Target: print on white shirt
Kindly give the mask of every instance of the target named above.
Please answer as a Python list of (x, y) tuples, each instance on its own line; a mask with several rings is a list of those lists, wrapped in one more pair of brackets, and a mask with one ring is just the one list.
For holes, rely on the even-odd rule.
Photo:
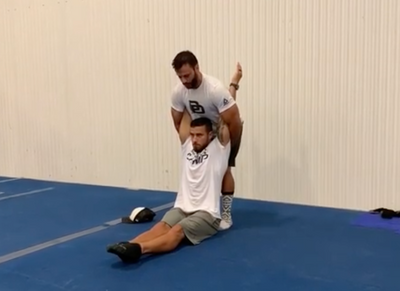
[(220, 213), (220, 196), (223, 178), (227, 169), (231, 146), (229, 142), (226, 146), (222, 145), (217, 138), (214, 138), (208, 146), (202, 152), (198, 153), (194, 152), (190, 137), (182, 146), (180, 185), (174, 207), (180, 208), (187, 213), (190, 213), (201, 210), (205, 211), (217, 218), (221, 218)]

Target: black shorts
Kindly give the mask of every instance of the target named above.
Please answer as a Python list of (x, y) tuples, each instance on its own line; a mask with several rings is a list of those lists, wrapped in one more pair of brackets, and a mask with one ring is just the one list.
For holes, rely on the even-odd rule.
[(243, 121), (242, 124), (239, 140), (237, 144), (236, 145), (232, 145), (230, 154), (229, 159), (228, 166), (231, 167), (235, 167), (236, 165), (236, 157), (238, 154), (240, 148), (242, 136), (243, 130)]

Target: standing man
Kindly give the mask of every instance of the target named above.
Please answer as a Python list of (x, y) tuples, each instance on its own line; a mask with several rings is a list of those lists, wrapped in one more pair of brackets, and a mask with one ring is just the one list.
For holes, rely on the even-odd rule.
[(172, 93), (172, 97), (171, 112), (175, 128), (180, 135), (190, 131), (190, 121), (201, 117), (207, 117), (212, 121), (215, 134), (223, 123), (229, 130), (231, 141), (231, 151), (228, 164), (228, 168), (224, 176), (221, 190), (222, 194), (222, 219), (220, 225), (220, 229), (227, 229), (231, 227), (232, 223), (231, 209), (235, 190), (235, 182), (231, 171), (231, 167), (235, 167), (235, 159), (240, 147), (242, 132), (242, 124), (238, 107), (236, 103), (236, 92), (239, 88), (239, 82), (242, 77), (242, 70), (240, 64), (237, 64), (236, 70), (231, 80), (229, 90), (225, 88), (222, 82), (211, 76), (200, 72), (198, 61), (195, 55), (189, 51), (182, 51), (176, 55), (172, 63), (172, 66), (181, 82), (177, 84)]

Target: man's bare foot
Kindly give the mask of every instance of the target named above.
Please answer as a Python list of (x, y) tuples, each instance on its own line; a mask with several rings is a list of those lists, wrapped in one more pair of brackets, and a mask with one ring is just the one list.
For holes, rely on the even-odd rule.
[(235, 84), (239, 84), (240, 81), (243, 75), (242, 68), (239, 62), (238, 62), (236, 66), (235, 71), (231, 79), (231, 82)]

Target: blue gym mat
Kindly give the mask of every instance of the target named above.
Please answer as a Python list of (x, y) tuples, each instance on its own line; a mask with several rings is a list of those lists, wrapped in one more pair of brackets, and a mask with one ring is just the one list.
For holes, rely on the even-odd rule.
[[(231, 230), (225, 231), (195, 247), (185, 246), (169, 254), (149, 257), (134, 265), (124, 265), (114, 256), (105, 251), (106, 245), (112, 242), (129, 239), (146, 230), (159, 220), (171, 205), (175, 196), (169, 192), (136, 191), (119, 188), (61, 183), (20, 179), (1, 183), (10, 178), (0, 178), (0, 291), (72, 290), (77, 291), (112, 290), (202, 290), (295, 290), (304, 291), (397, 290), (400, 282), (397, 278), (400, 268), (397, 262), (400, 255), (400, 236), (394, 232), (373, 228), (360, 227), (353, 222), (363, 213), (343, 210), (235, 199), (233, 210), (234, 226)], [(158, 209), (155, 222), (139, 225), (117, 224), (116, 220), (138, 206), (146, 206)], [(38, 193), (34, 191), (52, 188)], [(23, 196), (18, 194), (31, 192)]]
[(354, 225), (370, 228), (374, 228), (387, 230), (400, 234), (400, 218), (395, 217), (397, 218), (388, 219), (382, 218), (380, 214), (364, 213), (362, 213), (353, 220), (352, 223)]

